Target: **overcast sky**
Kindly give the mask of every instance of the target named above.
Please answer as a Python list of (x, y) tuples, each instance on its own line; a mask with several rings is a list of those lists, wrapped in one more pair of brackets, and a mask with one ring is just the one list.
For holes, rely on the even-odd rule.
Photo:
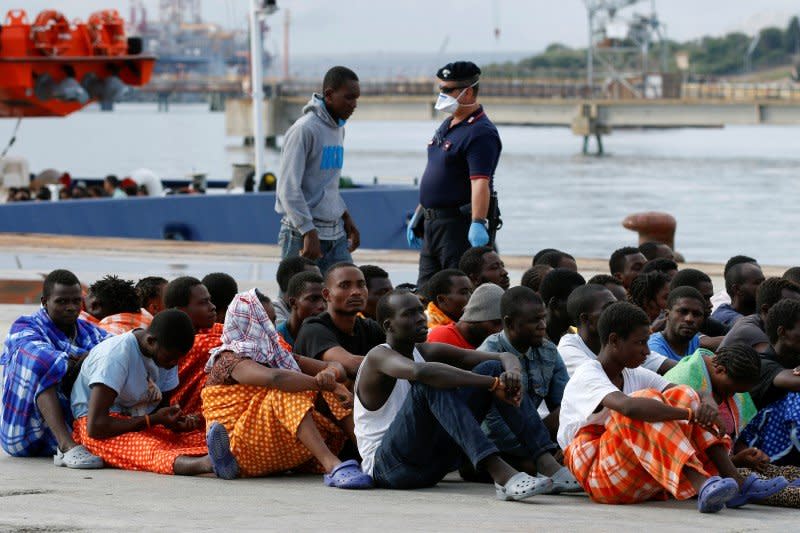
[[(446, 53), (478, 51), (539, 51), (553, 41), (581, 47), (586, 43), (586, 17), (583, 0), (277, 0), (281, 10), (269, 20), (274, 29), (266, 44), (277, 50), (281, 47), (284, 15), (291, 11), (291, 54), (387, 52), (437, 52), (446, 43)], [(790, 16), (800, 14), (800, 0), (660, 0), (656, 4), (660, 19), (666, 24), (669, 38), (684, 40), (707, 34), (720, 34), (735, 30), (752, 32), (758, 28), (777, 23), (784, 27)], [(129, 2), (125, 0), (0, 0), (0, 12), (23, 5), (30, 15), (47, 8), (58, 8), (69, 18), (84, 18), (94, 10), (113, 7), (119, 9), (127, 19)], [(249, 0), (203, 0), (204, 17), (208, 20), (230, 26), (244, 26)], [(144, 0), (151, 18), (157, 18), (158, 0)], [(643, 13), (650, 13), (650, 2), (644, 1), (636, 8)], [(495, 40), (494, 27), (500, 28), (500, 38)]]

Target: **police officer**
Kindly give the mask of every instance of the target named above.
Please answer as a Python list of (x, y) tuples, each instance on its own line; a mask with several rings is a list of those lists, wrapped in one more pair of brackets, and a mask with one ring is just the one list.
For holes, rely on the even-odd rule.
[(407, 228), (407, 239), (411, 247), (422, 247), (419, 264), (418, 286), (422, 286), (434, 273), (447, 268), (456, 268), (463, 253), (472, 246), (489, 245), (488, 216), (494, 173), (501, 153), (502, 145), (497, 129), (487, 116), (477, 100), (481, 70), (472, 62), (460, 61), (445, 65), (437, 73), (440, 93), (435, 105), (436, 109), (451, 115), (438, 127), (428, 145), (428, 161), (420, 183), (420, 202)]

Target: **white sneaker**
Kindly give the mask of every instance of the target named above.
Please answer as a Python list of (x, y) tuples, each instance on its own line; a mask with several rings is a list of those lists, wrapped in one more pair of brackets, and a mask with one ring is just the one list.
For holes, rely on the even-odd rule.
[(65, 467), (75, 469), (99, 469), (104, 467), (104, 463), (101, 458), (92, 454), (82, 445), (79, 445), (74, 447), (66, 452), (57, 449), (57, 453), (53, 456), (54, 466)]

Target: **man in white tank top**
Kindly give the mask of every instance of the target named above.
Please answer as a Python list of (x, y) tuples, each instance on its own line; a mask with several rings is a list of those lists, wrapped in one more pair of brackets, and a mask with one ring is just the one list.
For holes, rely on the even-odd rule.
[(354, 404), (355, 431), (365, 471), (373, 476), (376, 486), (395, 489), (409, 489), (433, 486), (459, 466), (464, 455), (475, 465), (485, 469), (494, 478), (497, 497), (504, 500), (520, 500), (538, 494), (553, 491), (553, 480), (546, 477), (534, 477), (514, 469), (501, 458), (498, 449), (483, 433), (479, 423), (494, 406), (534, 459), (553, 450), (555, 446), (529, 399), (522, 394), (520, 362), (513, 354), (476, 352), (438, 343), (425, 344), (427, 325), (424, 309), (418, 298), (411, 293), (396, 291), (385, 296), (378, 304), (378, 318), (387, 335), (387, 343), (371, 350), (365, 358), (356, 377)]

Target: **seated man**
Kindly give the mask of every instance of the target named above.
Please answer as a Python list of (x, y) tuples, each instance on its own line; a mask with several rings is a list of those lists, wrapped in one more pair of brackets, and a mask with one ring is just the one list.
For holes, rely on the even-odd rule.
[(223, 325), (217, 322), (217, 314), (208, 289), (196, 278), (185, 276), (171, 281), (165, 290), (165, 306), (169, 309), (177, 309), (189, 315), (195, 330), (195, 341), (191, 349), (178, 363), (178, 377), (179, 383), (172, 396), (173, 403), (178, 404), (184, 413), (193, 414), (201, 412), (201, 393), (206, 377), (204, 368), (210, 356), (210, 351), (220, 345)]
[(451, 324), (460, 319), (472, 293), (472, 283), (465, 273), (456, 269), (446, 269), (436, 273), (430, 278), (425, 287), (425, 295), (429, 301), (426, 310), (429, 328)]
[(633, 280), (630, 287), (628, 301), (641, 308), (648, 316), (651, 321), (651, 327), (657, 330), (654, 323), (663, 322), (670, 288), (670, 279), (668, 275), (659, 271), (653, 271), (647, 273), (643, 272)]
[(717, 406), (709, 396), (702, 396), (686, 385), (673, 385), (657, 374), (639, 367), (649, 351), (645, 343), (649, 332), (649, 320), (642, 310), (628, 302), (617, 302), (604, 309), (598, 324), (602, 347), (597, 360), (581, 365), (567, 385), (562, 402), (558, 440), (565, 454), (565, 462), (593, 501), (612, 504), (636, 503), (671, 496), (682, 500), (698, 495), (698, 511), (708, 513), (719, 512), (726, 504), (739, 506), (747, 503), (754, 494), (762, 495), (775, 488), (773, 480), (743, 479), (729, 457), (730, 438), (718, 436), (717, 427), (722, 427)]
[[(783, 475), (796, 477), (797, 467), (770, 464), (770, 458), (764, 451), (746, 444), (739, 436), (748, 424), (756, 415), (756, 408), (748, 391), (759, 385), (761, 358), (756, 351), (747, 345), (738, 344), (719, 349), (716, 353), (700, 348), (692, 355), (683, 359), (663, 377), (672, 383), (688, 385), (702, 395), (711, 395), (719, 406), (720, 418), (724, 425), (719, 429), (735, 443), (732, 453), (731, 461), (735, 466), (752, 470), (744, 484), (750, 483), (757, 477), (774, 478), (771, 485), (764, 485), (773, 495), (760, 503), (767, 505), (797, 508), (800, 503), (800, 487), (793, 485), (781, 491), (787, 484)], [(737, 502), (728, 502), (728, 507), (737, 506)], [(757, 424), (759, 430), (764, 424)], [(766, 498), (766, 493), (759, 498)]]
[[(564, 362), (568, 373), (571, 377), (579, 367), (588, 361), (596, 360), (601, 347), (600, 339), (597, 324), (602, 311), (611, 304), (617, 301), (609, 290), (602, 285), (590, 283), (574, 290), (570, 295), (567, 302), (567, 311), (573, 324), (577, 324), (577, 334), (568, 333), (561, 337), (558, 347), (558, 351)], [(650, 352), (641, 367), (663, 375), (666, 371), (674, 366), (675, 362), (658, 353)]]
[(756, 313), (743, 317), (737, 321), (722, 341), (719, 347), (725, 347), (735, 343), (739, 343), (751, 346), (758, 352), (763, 355), (774, 357), (776, 353), (766, 332), (765, 326), (768, 313), (772, 306), (782, 299), (800, 300), (800, 286), (781, 278), (768, 278), (758, 288), (756, 295)]
[(648, 261), (658, 258), (663, 258), (671, 260), (675, 260), (675, 256), (674, 252), (670, 246), (666, 244), (654, 241), (649, 241), (639, 245), (638, 248)]
[(69, 406), (69, 394), (81, 364), (89, 351), (108, 335), (104, 330), (78, 318), (82, 301), (82, 290), (78, 277), (66, 270), (53, 270), (44, 280), (41, 300), (42, 308), (32, 315), (19, 317), (12, 325), (0, 359), (0, 366), (4, 367), (2, 421), (0, 425), (0, 443), (5, 451), (13, 456), (35, 456), (54, 455), (54, 464), (71, 468), (102, 468), (102, 461), (72, 439), (72, 418)]
[(787, 269), (781, 277), (790, 281), (796, 284), (800, 285), (800, 267), (797, 266)]
[(75, 417), (75, 438), (109, 465), (120, 469), (146, 471), (164, 474), (195, 475), (216, 472), (221, 478), (234, 477), (238, 468), (227, 445), (209, 440), (208, 447), (199, 417), (184, 415), (179, 406), (170, 404), (169, 392), (177, 386), (178, 378), (175, 366), (191, 347), (194, 340), (194, 331), (190, 318), (182, 311), (168, 310), (157, 315), (147, 330), (140, 329), (108, 339), (93, 348), (85, 360), (71, 394), (72, 413)]
[(694, 288), (683, 286), (670, 291), (667, 303), (666, 323), (663, 332), (652, 333), (648, 341), (648, 345), (651, 351), (664, 355), (675, 361), (680, 361), (683, 357), (693, 354), (700, 345), (699, 327), (704, 318), (705, 301), (700, 293)]
[(578, 272), (577, 264), (573, 256), (565, 252), (558, 250), (550, 250), (535, 258), (535, 260), (532, 266), (541, 265), (547, 265), (554, 269), (561, 268)]
[(383, 269), (374, 265), (363, 265), (359, 267), (364, 275), (367, 286), (368, 293), (366, 306), (362, 314), (365, 318), (376, 319), (376, 309), (377, 303), (382, 296), (393, 290), (392, 283), (387, 272)]
[[(269, 319), (274, 325), (277, 319), (275, 309), (271, 299), (266, 295), (256, 288), (254, 290), (256, 295), (263, 307)], [(282, 345), (285, 349), (287, 345), (283, 340)]]
[[(546, 312), (542, 299), (527, 287), (514, 287), (505, 292), (501, 300), (501, 311), (503, 323), (503, 330), (488, 337), (479, 347), (478, 351), (497, 353), (505, 352), (513, 354), (519, 358), (522, 366), (523, 390), (530, 398), (534, 407), (538, 409), (543, 401), (550, 413), (543, 420), (552, 437), (557, 433), (559, 410), (564, 388), (569, 378), (565, 365), (554, 344), (545, 338), (546, 330)], [(496, 412), (491, 411), (486, 421), (490, 437), (504, 454), (519, 455), (524, 449)]]
[(689, 286), (693, 287), (699, 291), (705, 300), (705, 317), (703, 322), (700, 327), (700, 333), (711, 338), (722, 337), (729, 331), (728, 327), (711, 317), (712, 307), (711, 299), (714, 293), (711, 278), (705, 273), (699, 270), (692, 268), (680, 270), (672, 280), (670, 284), (670, 290), (682, 286)]
[(463, 271), (470, 279), (474, 289), (484, 283), (493, 283), (499, 286), (505, 290), (509, 288), (510, 284), (508, 273), (503, 262), (497, 253), (493, 248), (486, 246), (471, 248), (464, 253), (459, 263), (459, 270)]
[(760, 374), (757, 385), (749, 392), (759, 412), (742, 433), (742, 441), (747, 445), (757, 447), (766, 453), (773, 462), (800, 466), (800, 451), (795, 433), (800, 421), (800, 328), (800, 301), (793, 299), (783, 299), (771, 307), (767, 315), (766, 329), (775, 354), (762, 355)]
[(540, 287), (540, 295), (545, 304), (547, 311), (547, 338), (556, 345), (562, 336), (567, 333), (572, 325), (567, 309), (567, 300), (572, 291), (585, 284), (584, 278), (576, 272), (564, 269), (555, 269), (545, 276)]
[(730, 298), (730, 303), (723, 303), (714, 310), (711, 317), (730, 328), (742, 317), (756, 313), (756, 295), (758, 288), (765, 278), (760, 266), (753, 261), (736, 263), (725, 271), (725, 289)]
[(140, 279), (135, 286), (136, 290), (139, 297), (140, 307), (148, 312), (153, 316), (164, 310), (164, 291), (169, 281), (161, 277), (153, 276)]
[(277, 281), (279, 288), (279, 294), (273, 303), (276, 313), (276, 326), (287, 320), (290, 314), (290, 307), (286, 297), (286, 292), (288, 289), (288, 284), (292, 277), (300, 272), (311, 271), (321, 276), (321, 271), (313, 260), (300, 256), (284, 258), (279, 264), (276, 275)]
[[(664, 376), (671, 383), (688, 385), (701, 394), (712, 395), (718, 403), (723, 427), (719, 428), (735, 442), (741, 431), (756, 414), (756, 408), (752, 399), (748, 392), (758, 385), (761, 363), (761, 359), (757, 352), (748, 346), (737, 344), (719, 350), (716, 354), (701, 348), (691, 355), (684, 358)], [(762, 454), (754, 454), (751, 447), (751, 452), (738, 453), (731, 458), (736, 466), (754, 468), (758, 463), (749, 461)]]
[(587, 284), (597, 284), (606, 287), (615, 297), (619, 301), (627, 301), (628, 294), (621, 281), (615, 277), (607, 274), (599, 274), (594, 276), (587, 281)]
[[(139, 296), (132, 281), (125, 280), (113, 275), (108, 275), (89, 286), (86, 299), (87, 310), (81, 313), (81, 318), (91, 322), (113, 335), (121, 334), (139, 328), (146, 328), (152, 320), (153, 316), (141, 307)], [(91, 318), (85, 316), (91, 314)]]
[[(413, 293), (394, 292), (385, 296), (378, 305), (378, 317), (387, 333), (387, 343), (370, 351), (360, 368), (355, 387), (355, 431), (365, 472), (372, 475), (377, 486), (395, 489), (409, 489), (433, 486), (461, 464), (465, 455), (476, 469), (485, 469), (494, 480), (497, 497), (502, 500), (521, 500), (540, 493), (563, 489), (564, 482), (573, 481), (550, 454), (554, 447), (529, 397), (521, 392), (520, 360), (510, 354), (491, 354), (460, 349), (442, 344), (425, 344), (427, 329), (423, 306)], [(492, 406), (502, 416), (541, 473), (554, 477), (534, 477), (514, 469), (500, 457), (499, 449), (482, 433), (480, 422)]]
[[(532, 259), (532, 266), (534, 266), (541, 263), (542, 257), (551, 252), (560, 252), (560, 250), (553, 248), (543, 248), (535, 253)], [(556, 267), (551, 267), (554, 268)]]
[(317, 273), (310, 271), (306, 271), (297, 274), (291, 278), (286, 295), (289, 302), (291, 313), (287, 320), (275, 328), (292, 351), (303, 323), (307, 318), (318, 315), (325, 311), (326, 307), (323, 295), (324, 279)]
[(200, 282), (207, 288), (211, 297), (211, 302), (216, 307), (217, 323), (224, 324), (228, 307), (233, 298), (238, 292), (238, 285), (236, 281), (233, 277), (225, 273), (220, 272), (207, 274)]
[(456, 322), (434, 328), (429, 330), (427, 341), (431, 343), (443, 343), (452, 345), (460, 348), (473, 350), (478, 346), (490, 335), (502, 330), (502, 316), (500, 303), (504, 290), (493, 283), (486, 283), (475, 289), (468, 302), (460, 319)]
[(641, 274), (645, 274), (651, 272), (660, 272), (666, 275), (670, 280), (677, 274), (678, 266), (674, 260), (665, 258), (655, 258), (657, 259), (650, 260), (642, 267)]
[[(757, 263), (756, 259), (748, 256), (738, 255), (730, 258), (726, 263), (723, 270), (723, 279), (730, 269), (735, 265), (741, 263)], [(724, 290), (723, 290), (716, 293), (711, 299), (713, 307), (712, 313), (722, 304), (731, 304), (731, 296)]]
[(355, 377), (364, 355), (374, 347), (385, 341), (385, 336), (380, 326), (373, 320), (357, 316), (365, 309), (367, 297), (366, 281), (362, 272), (353, 263), (337, 263), (329, 268), (325, 276), (325, 284), (322, 295), (327, 303), (327, 310), (319, 315), (305, 320), (294, 345), (294, 353), (303, 355), (326, 362), (336, 362), (342, 365), (351, 379)]
[(533, 266), (526, 271), (521, 278), (520, 285), (527, 287), (539, 294), (541, 282), (548, 273), (554, 268), (547, 264), (539, 264)]
[(638, 276), (647, 261), (644, 255), (635, 247), (624, 247), (614, 251), (610, 257), (609, 264), (610, 274), (619, 280), (627, 291), (628, 290), (634, 278)]

